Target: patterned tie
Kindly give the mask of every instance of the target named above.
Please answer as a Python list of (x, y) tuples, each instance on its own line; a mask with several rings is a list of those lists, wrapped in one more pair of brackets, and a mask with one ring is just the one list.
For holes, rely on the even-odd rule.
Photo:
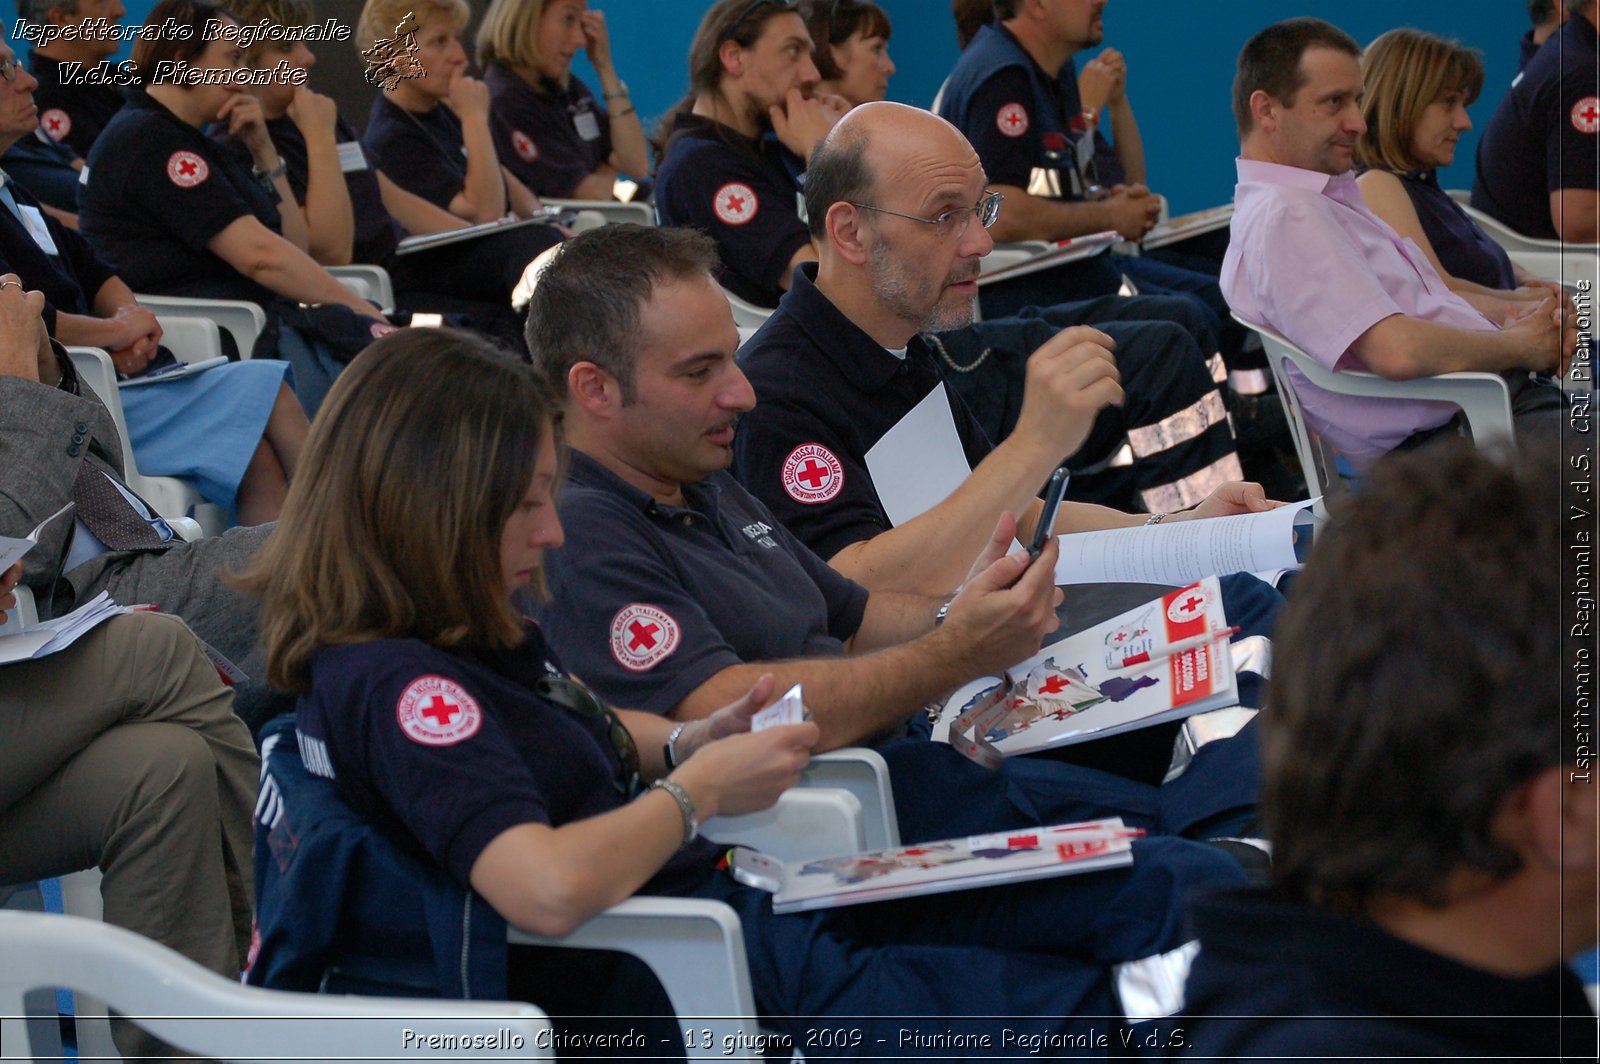
[(138, 513), (108, 476), (89, 462), (82, 462), (73, 489), (77, 518), (110, 550), (142, 550), (163, 549), (166, 544), (152, 526)]

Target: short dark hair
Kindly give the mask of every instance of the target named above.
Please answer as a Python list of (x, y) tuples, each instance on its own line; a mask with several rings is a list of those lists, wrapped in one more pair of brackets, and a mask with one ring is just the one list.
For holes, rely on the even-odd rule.
[(1547, 22), (1556, 14), (1556, 0), (1528, 0), (1528, 10), (1531, 23), (1535, 26), (1540, 26)]
[(618, 380), (624, 402), (632, 402), (642, 308), (661, 284), (700, 277), (713, 278), (718, 267), (717, 247), (709, 237), (695, 230), (618, 223), (593, 229), (565, 242), (540, 275), (529, 307), (526, 341), (533, 360), (557, 396), (565, 400), (568, 371), (578, 362), (593, 362)]
[(813, 59), (823, 80), (834, 80), (843, 75), (834, 60), (829, 46), (842, 44), (859, 30), (864, 38), (881, 37), (887, 41), (892, 35), (892, 25), (886, 12), (879, 5), (868, 0), (799, 0), (798, 10), (806, 23), (813, 42)]
[(1501, 879), (1520, 868), (1520, 857), (1491, 834), (1492, 820), (1510, 793), (1560, 761), (1561, 669), (1561, 515), (1557, 456), (1551, 447), (1494, 455), (1456, 442), (1382, 460), (1365, 475), (1360, 491), (1343, 496), (1317, 540), (1277, 625), (1270, 695), (1261, 716), (1264, 781), (1262, 812), (1273, 847), (1273, 875), (1284, 896), (1358, 916), (1379, 896), (1399, 896), (1441, 906), (1453, 874), (1470, 867)]
[(162, 62), (189, 63), (207, 47), (206, 26), (215, 21), (239, 21), (232, 11), (213, 0), (160, 0), (150, 11), (143, 26), (163, 26), (169, 22), (192, 31), (186, 36), (164, 32), (141, 35), (132, 47), (131, 59), (137, 69), (140, 83), (147, 85)]
[(814, 152), (807, 169), (804, 197), (809, 231), (814, 238), (823, 239), (826, 235), (826, 217), (830, 206), (840, 202), (858, 202), (872, 197), (875, 179), (867, 158), (867, 138), (847, 124), (841, 133), (838, 127), (827, 135)]
[(952, 0), (952, 13), (955, 20), (959, 48), (964, 49), (981, 28), (999, 19), (1015, 18), (1016, 10), (1015, 0)]
[(1253, 125), (1249, 101), (1254, 92), (1262, 90), (1288, 107), (1294, 106), (1294, 96), (1307, 80), (1302, 63), (1303, 54), (1311, 47), (1327, 47), (1359, 58), (1361, 48), (1351, 36), (1328, 22), (1310, 17), (1296, 17), (1279, 22), (1260, 31), (1248, 40), (1238, 56), (1232, 92), (1234, 115), (1240, 140), (1249, 133)]

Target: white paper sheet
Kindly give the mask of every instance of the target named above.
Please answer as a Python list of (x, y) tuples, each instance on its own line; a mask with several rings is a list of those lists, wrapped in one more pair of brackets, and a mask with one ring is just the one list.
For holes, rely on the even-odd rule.
[(955, 425), (944, 383), (940, 383), (869, 450), (865, 460), (876, 490), (890, 521), (898, 527), (942, 503), (972, 474)]
[(39, 535), (46, 526), (72, 508), (74, 504), (69, 502), (59, 510), (42, 521), (24, 538), (17, 538), (0, 536), (0, 573), (4, 573), (18, 560), (28, 553), (37, 543)]
[(1315, 500), (1287, 505), (1264, 513), (1063, 535), (1056, 573), (1057, 584), (1128, 582), (1180, 585), (1211, 575), (1298, 568), (1300, 564), (1295, 551), (1295, 525), (1312, 523)]

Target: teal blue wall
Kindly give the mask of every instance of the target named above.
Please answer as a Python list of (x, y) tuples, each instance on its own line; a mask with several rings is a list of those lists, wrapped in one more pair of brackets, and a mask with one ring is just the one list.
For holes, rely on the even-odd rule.
[[(1130, 91), (1144, 136), (1152, 186), (1167, 194), (1178, 213), (1224, 201), (1231, 195), (1236, 142), (1228, 97), (1234, 60), (1239, 47), (1256, 29), (1294, 13), (1330, 19), (1364, 44), (1386, 29), (1405, 24), (1453, 36), (1485, 53), (1487, 88), (1470, 113), (1481, 128), (1515, 73), (1519, 39), (1527, 25), (1525, 0), (1303, 0), (1291, 7), (1273, 0), (1115, 0), (1106, 10), (1106, 41), (1128, 56)], [(686, 89), (686, 53), (705, 0), (600, 0), (612, 27), (617, 65), (647, 121), (668, 108)], [(892, 99), (927, 106), (958, 55), (947, 0), (880, 0), (896, 27), (890, 51), (900, 70), (890, 88)], [(1468, 134), (1458, 150), (1458, 162), (1442, 176), (1447, 187), (1469, 185), (1476, 135)], [(318, 15), (354, 19), (358, 3), (318, 0)], [(365, 119), (367, 105), (341, 99), (343, 113), (359, 122)], [(140, 18), (152, 5), (151, 0), (125, 0), (131, 18)], [(577, 72), (593, 85), (592, 74), (580, 57)], [(349, 45), (323, 46), (348, 52)], [(472, 0), (478, 12), (487, 4)]]

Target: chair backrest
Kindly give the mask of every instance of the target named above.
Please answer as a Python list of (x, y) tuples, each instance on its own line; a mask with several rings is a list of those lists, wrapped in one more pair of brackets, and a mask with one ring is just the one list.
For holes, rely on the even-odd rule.
[(392, 279), (385, 268), (377, 264), (357, 263), (340, 266), (326, 267), (330, 273), (361, 297), (375, 301), (385, 314), (394, 309), (395, 296)]
[(260, 306), (248, 301), (204, 299), (150, 294), (136, 294), (137, 301), (155, 314), (164, 327), (168, 316), (201, 317), (210, 319), (232, 336), (240, 359), (250, 359), (257, 338), (266, 326), (266, 315)]
[(1343, 484), (1333, 453), (1323, 442), (1320, 436), (1307, 425), (1293, 376), (1287, 370), (1293, 359), (1288, 342), (1269, 330), (1253, 327), (1260, 337), (1286, 418), (1305, 482), (1311, 497), (1325, 496), (1342, 488)]
[(725, 288), (722, 289), (731, 307), (735, 325), (741, 328), (746, 327), (759, 328), (775, 311), (771, 308), (759, 307), (741, 298)]
[(507, 1002), (486, 1003), (301, 994), (244, 987), (207, 970), (167, 948), (121, 928), (69, 916), (0, 911), (0, 1037), (8, 1056), (32, 1057), (32, 1044), (25, 1021), (24, 995), (36, 989), (60, 987), (84, 992), (104, 1001), (170, 1045), (199, 1056), (236, 1061), (278, 1061), (295, 1058), (413, 1061), (430, 1047), (478, 1047), (536, 1059), (551, 1059), (548, 1017), (531, 1005)]
[[(204, 530), (190, 515), (206, 504), (193, 484), (179, 478), (164, 476), (147, 476), (139, 472), (128, 431), (114, 367), (108, 354), (99, 348), (75, 347), (66, 349), (81, 382), (93, 391), (110, 414), (118, 434), (122, 460), (124, 482), (155, 509), (184, 540), (199, 539)], [(221, 532), (221, 527), (213, 527), (212, 532)]]
[(644, 203), (544, 198), (542, 202), (548, 207), (565, 210), (596, 213), (601, 216), (606, 224), (627, 223), (656, 226), (655, 210), (648, 204)]

